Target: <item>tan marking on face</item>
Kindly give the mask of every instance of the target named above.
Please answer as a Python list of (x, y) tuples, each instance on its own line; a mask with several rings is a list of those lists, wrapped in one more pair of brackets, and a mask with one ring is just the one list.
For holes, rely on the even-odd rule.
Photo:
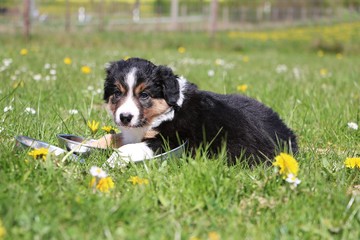
[(126, 89), (124, 87), (120, 82), (116, 82), (115, 85), (120, 91), (121, 93), (125, 94), (126, 93)]
[(113, 103), (114, 95), (113, 95), (111, 96), (110, 96), (107, 105), (108, 103), (108, 108), (113, 115), (115, 115), (116, 110), (122, 105), (125, 100), (125, 97), (120, 98), (118, 102)]
[(146, 87), (145, 83), (142, 83), (140, 84), (136, 87), (134, 93), (135, 91), (135, 95), (137, 95), (144, 91), (145, 87)]
[(153, 119), (158, 116), (166, 112), (170, 107), (166, 102), (164, 99), (152, 99), (152, 106), (149, 108), (144, 109), (144, 118), (147, 119), (147, 122), (152, 123)]

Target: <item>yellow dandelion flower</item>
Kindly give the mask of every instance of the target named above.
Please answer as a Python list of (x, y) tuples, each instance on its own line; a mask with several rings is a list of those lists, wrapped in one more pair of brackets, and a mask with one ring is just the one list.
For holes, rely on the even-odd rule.
[(220, 236), (217, 232), (213, 231), (212, 231), (208, 233), (208, 239), (211, 240), (220, 240)]
[(28, 50), (25, 48), (24, 48), (20, 50), (20, 55), (24, 55), (23, 56), (28, 54)]
[(134, 185), (140, 185), (145, 184), (145, 185), (149, 184), (149, 180), (148, 179), (144, 179), (137, 176), (132, 176), (127, 180), (130, 182)]
[(319, 72), (321, 73), (319, 74), (323, 77), (326, 77), (329, 73), (327, 69), (325, 68), (321, 68)]
[(116, 133), (117, 132), (117, 128), (115, 128), (111, 126), (103, 126), (101, 129), (105, 131), (107, 133)]
[(339, 60), (343, 59), (343, 55), (341, 53), (337, 53), (336, 56), (337, 59)]
[(66, 58), (65, 57), (63, 61), (66, 65), (70, 65), (72, 62), (71, 58), (67, 57)]
[(122, 59), (126, 61), (127, 60), (132, 57), (128, 56), (126, 56)]
[(20, 88), (24, 87), (24, 81), (18, 81), (20, 82), (15, 82), (12, 86), (15, 90), (15, 88), (19, 88), (22, 87)]
[(91, 73), (91, 68), (88, 66), (82, 66), (81, 68), (81, 72), (85, 74), (87, 74)]
[(250, 60), (248, 56), (243, 56), (242, 61), (246, 63), (250, 61), (248, 60)]
[(102, 192), (109, 192), (110, 189), (114, 188), (114, 184), (115, 185), (111, 177), (107, 177), (105, 178), (101, 178), (96, 186), (96, 190), (97, 189)]
[(275, 159), (276, 160), (273, 164), (273, 166), (277, 167), (281, 168), (280, 169), (279, 173), (285, 178), (290, 174), (294, 175), (296, 177), (298, 173), (299, 169), (298, 163), (291, 155), (284, 153), (280, 153), (280, 155), (276, 156)]
[(6, 231), (5, 227), (4, 227), (2, 222), (0, 219), (0, 239), (4, 239), (6, 235), (7, 232)]
[(29, 152), (28, 155), (33, 157), (35, 159), (42, 158), (44, 162), (46, 159), (47, 154), (48, 156), (49, 150), (50, 149), (44, 148), (37, 148), (39, 149), (35, 149)]
[(351, 169), (358, 168), (360, 169), (360, 158), (346, 158), (345, 162), (344, 163), (347, 168), (353, 168)]
[(324, 52), (321, 50), (320, 49), (317, 53), (318, 58), (319, 57), (323, 57), (324, 56)]
[(186, 52), (186, 48), (181, 46), (181, 47), (178, 48), (178, 52), (181, 54), (182, 54)]
[(93, 133), (91, 134), (95, 134), (98, 130), (99, 124), (99, 122), (96, 122), (94, 119), (92, 122), (88, 121), (87, 124), (87, 125), (91, 131)]
[(237, 90), (241, 92), (246, 92), (247, 88), (248, 90), (248, 85), (246, 84), (242, 84), (237, 86)]

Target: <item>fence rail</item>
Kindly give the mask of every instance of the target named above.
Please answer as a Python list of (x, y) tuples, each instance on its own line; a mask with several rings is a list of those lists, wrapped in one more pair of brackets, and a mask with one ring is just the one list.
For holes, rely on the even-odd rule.
[[(186, 1), (176, 0), (177, 6), (171, 6), (171, 1), (154, 0), (153, 2), (137, 0), (125, 2), (108, 0), (88, 1), (69, 1), (25, 0), (5, 1), (4, 5), (0, 5), (0, 32), (13, 32), (22, 31), (24, 24), (24, 2), (28, 2), (30, 14), (32, 30), (35, 31), (43, 29), (47, 30), (51, 29), (58, 30), (62, 28), (67, 31), (78, 31), (83, 29), (92, 30), (112, 30), (116, 29), (129, 30), (208, 30), (212, 15), (210, 1)], [(246, 25), (256, 25), (278, 23), (295, 23), (325, 19), (358, 18), (360, 14), (360, 1), (346, 1), (352, 4), (343, 4), (341, 0), (327, 1), (323, 0), (293, 1), (288, 0), (266, 1), (259, 1), (241, 0), (239, 1), (212, 1), (217, 2), (215, 23), (217, 29), (226, 30), (242, 28)]]

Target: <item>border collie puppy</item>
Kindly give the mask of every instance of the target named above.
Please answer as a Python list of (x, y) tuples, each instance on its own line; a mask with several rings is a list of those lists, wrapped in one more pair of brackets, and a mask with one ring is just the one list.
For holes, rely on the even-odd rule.
[(168, 67), (154, 64), (147, 60), (136, 58), (128, 59), (110, 63), (106, 70), (107, 75), (104, 86), (104, 99), (115, 122), (121, 130), (120, 134), (111, 136), (109, 140), (118, 148), (107, 161), (108, 165), (112, 167), (124, 165), (129, 161), (138, 161), (148, 158), (165, 151), (164, 145), (173, 148), (179, 146), (180, 142), (187, 141), (189, 149), (193, 150), (199, 147), (209, 145), (209, 152), (216, 155), (224, 145), (226, 147), (229, 165), (235, 163), (238, 158), (246, 159), (249, 165), (272, 158), (281, 150), (286, 149), (293, 153), (297, 153), (296, 135), (283, 122), (275, 112), (261, 103), (245, 96), (233, 94), (225, 95), (199, 90), (197, 86), (178, 76)]

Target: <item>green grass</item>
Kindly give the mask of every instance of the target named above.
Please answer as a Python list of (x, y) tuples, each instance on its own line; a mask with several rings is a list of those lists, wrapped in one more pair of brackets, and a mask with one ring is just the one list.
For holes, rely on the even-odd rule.
[[(214, 231), (223, 239), (358, 239), (360, 235), (360, 199), (359, 195), (360, 173), (358, 169), (346, 169), (343, 164), (346, 157), (360, 156), (360, 131), (347, 128), (347, 122), (360, 122), (360, 57), (350, 47), (360, 43), (360, 39), (353, 39), (352, 45), (346, 45), (342, 59), (337, 59), (335, 54), (326, 53), (320, 58), (308, 42), (298, 43), (284, 41), (280, 43), (232, 40), (220, 33), (212, 42), (203, 33), (160, 33), (146, 34), (117, 32), (97, 34), (87, 33), (66, 35), (60, 33), (35, 35), (26, 43), (18, 36), (0, 36), (0, 60), (11, 58), (12, 64), (0, 73), (0, 120), (0, 218), (7, 233), (4, 239), (192, 239), (208, 239)], [(149, 59), (158, 64), (167, 64), (174, 68), (176, 73), (199, 85), (200, 88), (221, 93), (236, 93), (238, 84), (246, 84), (250, 87), (244, 94), (257, 99), (276, 110), (284, 120), (299, 136), (300, 153), (296, 157), (300, 166), (299, 178), (303, 182), (294, 190), (271, 167), (261, 165), (251, 169), (244, 165), (226, 166), (224, 154), (209, 160), (200, 150), (195, 158), (184, 154), (181, 158), (130, 166), (123, 170), (107, 169), (116, 186), (108, 194), (94, 193), (89, 186), (91, 165), (101, 166), (106, 159), (106, 153), (95, 153), (86, 158), (86, 163), (64, 162), (52, 157), (45, 162), (31, 159), (26, 151), (19, 150), (15, 145), (14, 136), (25, 135), (57, 145), (56, 133), (68, 133), (90, 137), (91, 133), (85, 124), (87, 120), (101, 121), (101, 125), (114, 125), (103, 104), (101, 93), (96, 93), (97, 89), (102, 89), (105, 63), (127, 56), (136, 56)], [(131, 175), (149, 179), (149, 185), (132, 185), (128, 180)], [(45, 80), (51, 69), (56, 69), (56, 80)], [(89, 65), (93, 71), (87, 75), (80, 71), (82, 65)], [(287, 71), (278, 74), (276, 68), (281, 64), (286, 65)], [(34, 115), (24, 113), (26, 106), (37, 110)], [(24, 57), (18, 53), (24, 47), (30, 52)], [(72, 58), (72, 65), (63, 64), (64, 57)], [(183, 45), (187, 51), (181, 55), (176, 49)], [(14, 110), (4, 113), (2, 109), (11, 105)], [(69, 115), (69, 109), (77, 109), (79, 114)], [(40, 82), (33, 79), (35, 74), (42, 74)], [(327, 69), (328, 75), (321, 76), (320, 69)], [(222, 59), (225, 65), (216, 65), (216, 59)], [(207, 76), (209, 69), (214, 71), (214, 77)], [(95, 137), (105, 134), (100, 130)], [(295, 78), (294, 71), (301, 74)], [(248, 63), (242, 60), (248, 56)], [(50, 63), (50, 69), (43, 68)]]

